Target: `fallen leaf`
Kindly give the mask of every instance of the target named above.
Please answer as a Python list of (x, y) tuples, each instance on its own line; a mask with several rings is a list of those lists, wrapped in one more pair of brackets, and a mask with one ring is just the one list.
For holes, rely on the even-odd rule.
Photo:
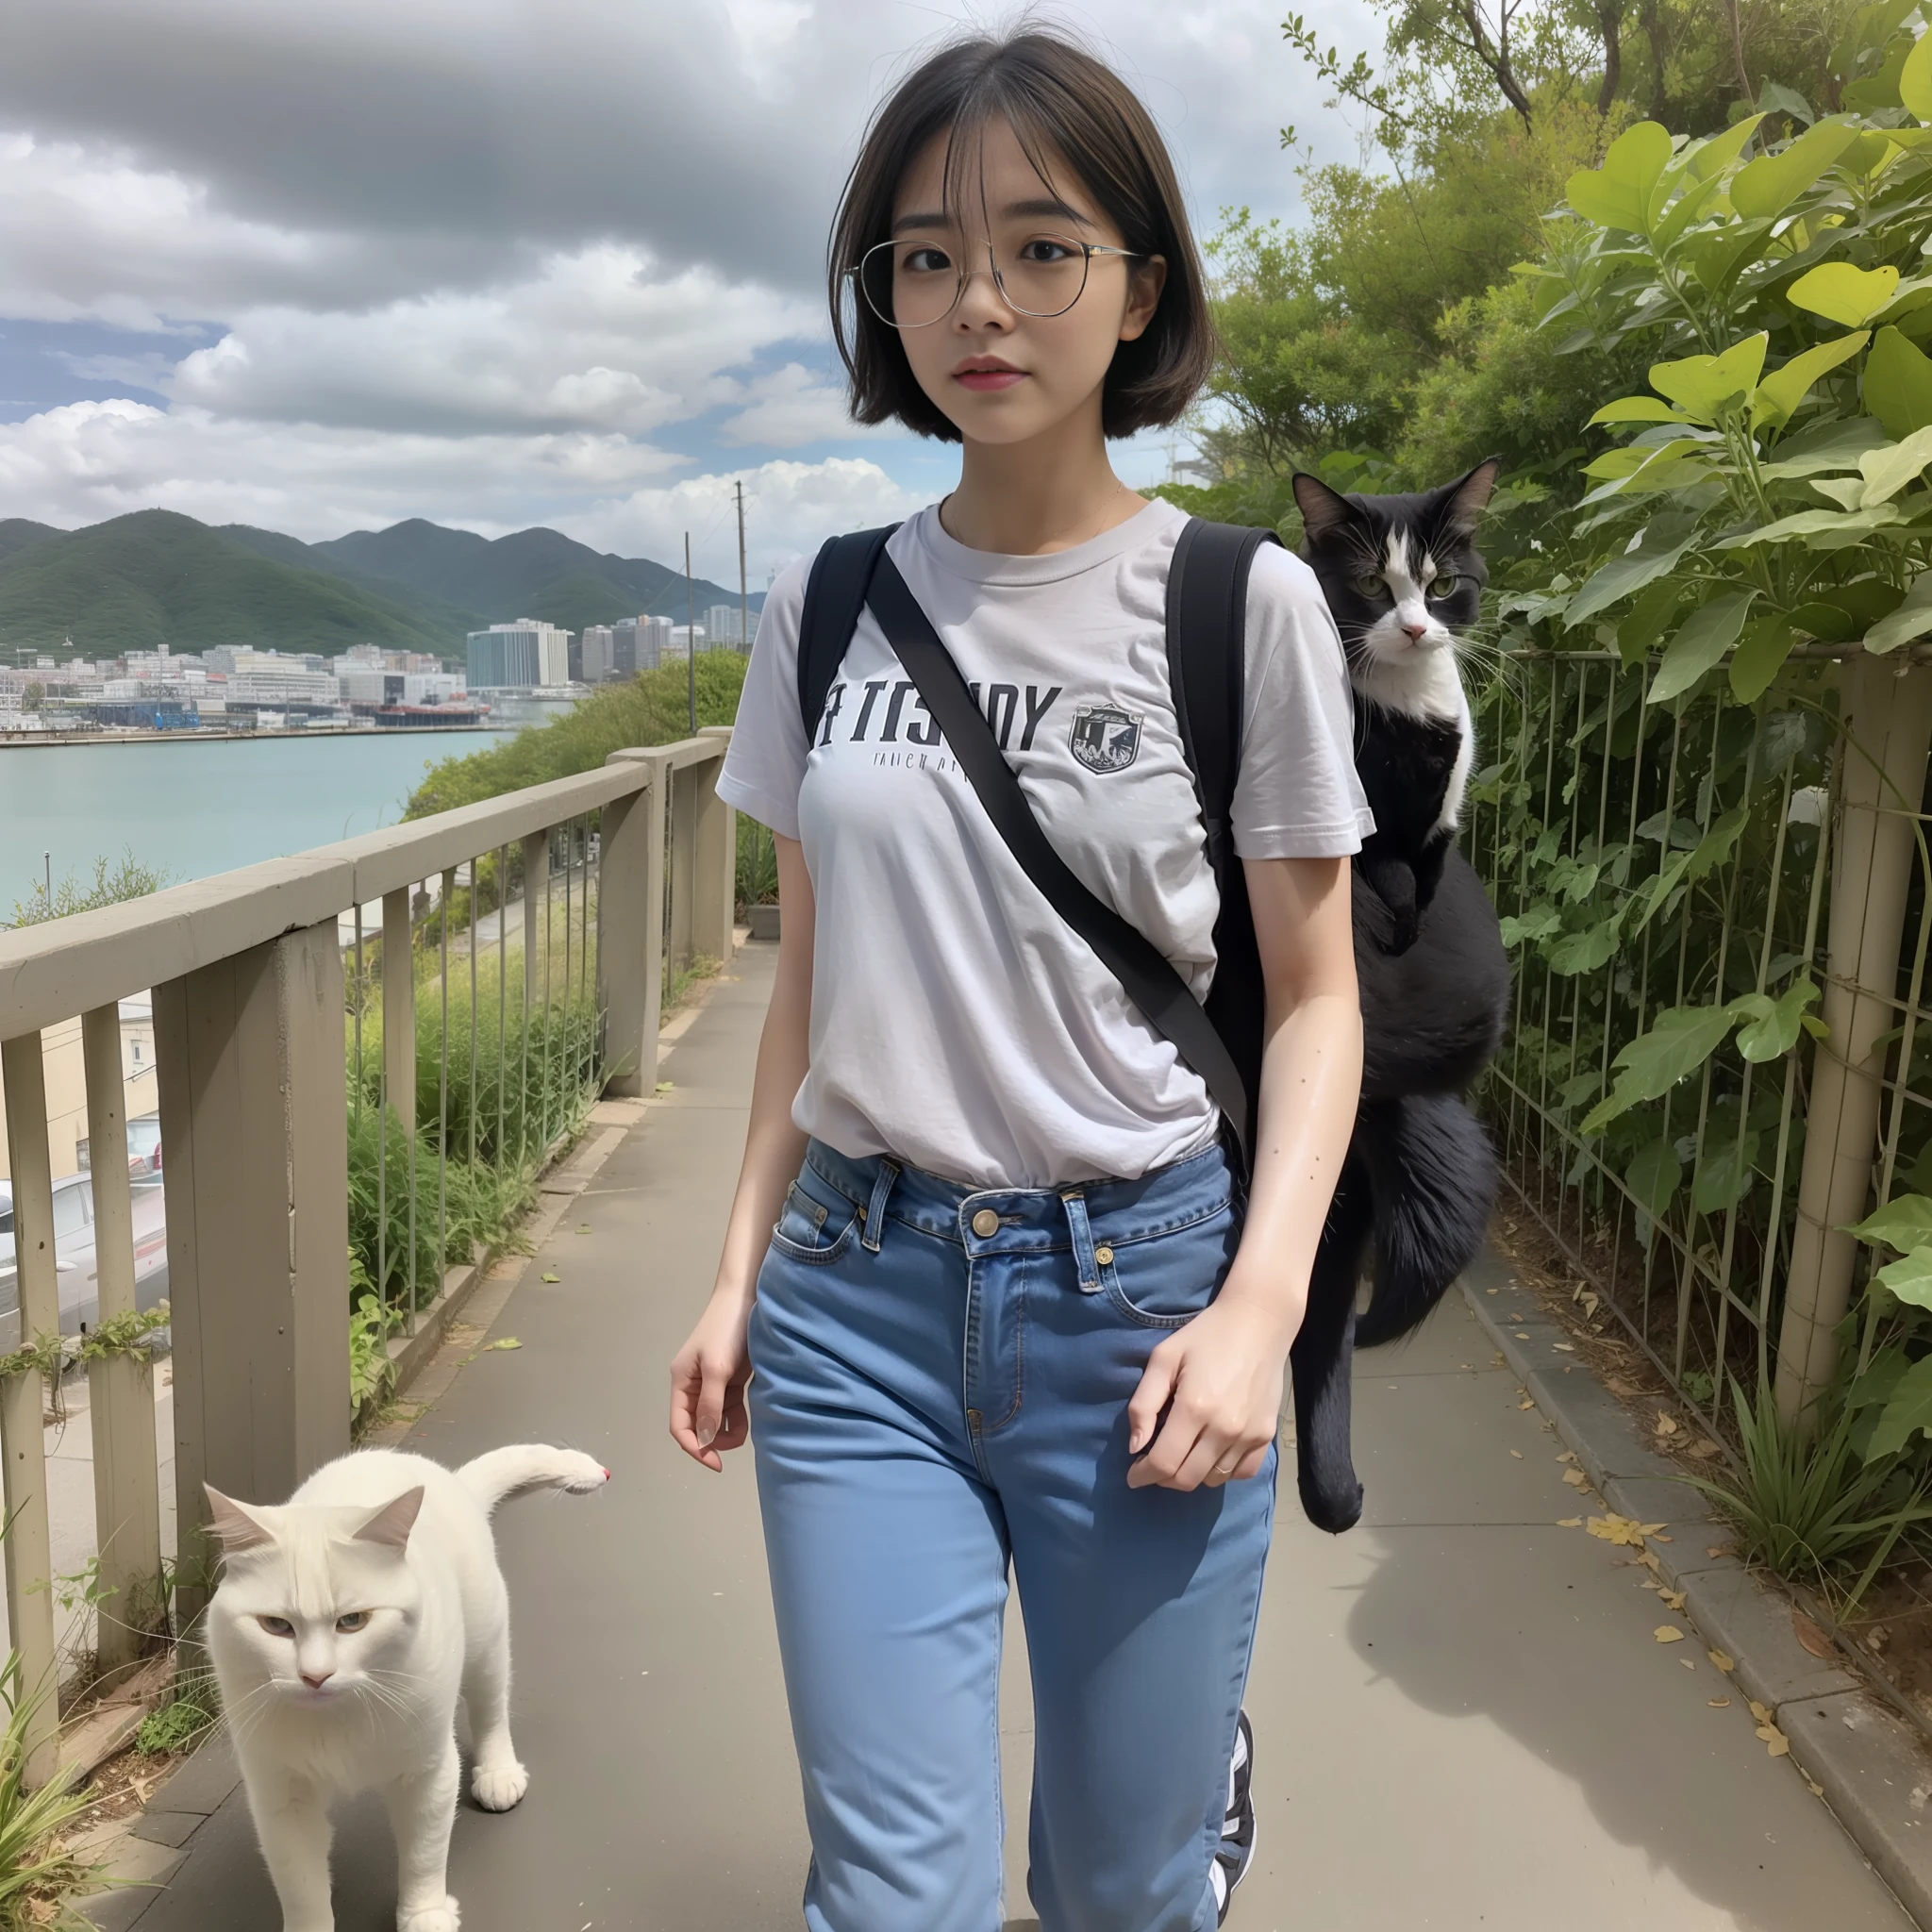
[(1574, 1528), (1582, 1526), (1582, 1520), (1579, 1516), (1566, 1519), (1561, 1519), (1557, 1521), (1557, 1526), (1568, 1528)]
[(1531, 1409), (1536, 1406), (1533, 1398), (1525, 1398), (1518, 1404), (1519, 1411), (1525, 1411)]
[(1789, 1755), (1790, 1747), (1789, 1739), (1774, 1724), (1758, 1726), (1757, 1735), (1766, 1741), (1768, 1757), (1777, 1758)]
[(1679, 1433), (1680, 1425), (1673, 1416), (1664, 1411), (1658, 1411), (1655, 1426), (1657, 1435), (1667, 1438)]
[(1499, 1291), (1494, 1288), (1491, 1288), (1486, 1291), (1486, 1293), (1492, 1296), (1498, 1294)]
[(1641, 1392), (1636, 1387), (1620, 1377), (1607, 1377), (1606, 1385), (1611, 1392), (1626, 1399), (1635, 1397)]
[(1634, 1520), (1612, 1514), (1591, 1518), (1587, 1526), (1590, 1534), (1614, 1545), (1641, 1548), (1645, 1527)]
[(1717, 1558), (1731, 1555), (1733, 1546), (1727, 1544), (1707, 1546), (1706, 1554), (1708, 1558)]
[(1660, 1644), (1675, 1643), (1684, 1641), (1685, 1633), (1680, 1627), (1671, 1624), (1661, 1624), (1654, 1629), (1654, 1640)]
[[(1668, 1535), (1654, 1533), (1654, 1541), (1668, 1544), (1674, 1542), (1674, 1538)], [(1662, 1525), (1658, 1525), (1657, 1529), (1661, 1530)]]
[(1526, 1331), (1512, 1331), (1515, 1335), (1515, 1339), (1525, 1340), (1531, 1339)]
[(1727, 1697), (1720, 1697), (1707, 1700), (1708, 1707), (1714, 1708), (1730, 1708), (1731, 1700)]
[(1687, 1657), (1680, 1657), (1678, 1660), (1684, 1668), (1694, 1671), (1695, 1667), (1693, 1660)]
[(1587, 1317), (1593, 1317), (1600, 1304), (1600, 1297), (1592, 1291), (1586, 1291), (1580, 1296)]
[(1567, 1342), (1557, 1342), (1552, 1344), (1553, 1348), (1559, 1352), (1574, 1353), (1574, 1345)]
[(1682, 1591), (1671, 1591), (1659, 1585), (1659, 1590), (1663, 1600), (1671, 1609), (1681, 1611), (1684, 1607), (1686, 1597)]
[(1713, 1666), (1723, 1673), (1729, 1674), (1735, 1667), (1735, 1658), (1721, 1650), (1711, 1649), (1707, 1654)]
[(487, 1343), (481, 1352), (502, 1352), (519, 1350), (523, 1345), (520, 1340), (512, 1337), (505, 1337)]
[(668, 1080), (664, 1080), (656, 1083), (655, 1091), (661, 1093), (669, 1092), (675, 1090), (675, 1082)]
[(1753, 1717), (1760, 1724), (1772, 1723), (1773, 1713), (1769, 1707), (1756, 1699), (1748, 1701), (1748, 1707)]
[(1794, 1606), (1792, 1611), (1792, 1628), (1799, 1643), (1809, 1655), (1821, 1659), (1835, 1658), (1838, 1648), (1828, 1633), (1807, 1615)]
[(1660, 1574), (1660, 1565), (1659, 1560), (1652, 1551), (1644, 1550), (1638, 1559), (1651, 1569), (1654, 1574)]
[(1567, 1450), (1557, 1455), (1556, 1459), (1563, 1463), (1573, 1463), (1577, 1459), (1574, 1452)]
[[(1641, 1587), (1649, 1591), (1660, 1591), (1663, 1586), (1654, 1578), (1646, 1578), (1642, 1580)], [(1632, 1559), (1619, 1559), (1620, 1564), (1631, 1564)]]
[(560, 1282), (560, 1275), (554, 1272), (543, 1272), (540, 1278), (543, 1283), (554, 1284)]
[(1706, 1437), (1690, 1447), (1688, 1453), (1700, 1459), (1708, 1459), (1723, 1454), (1721, 1444)]
[(1515, 1459), (1524, 1459), (1523, 1454), (1520, 1450), (1511, 1449), (1508, 1454)]
[(1805, 1781), (1809, 1790), (1816, 1796), (1823, 1797), (1824, 1793), (1823, 1786), (1807, 1775)]
[(1571, 1469), (1564, 1472), (1563, 1481), (1575, 1488), (1584, 1488), (1588, 1486), (1589, 1478), (1580, 1469)]

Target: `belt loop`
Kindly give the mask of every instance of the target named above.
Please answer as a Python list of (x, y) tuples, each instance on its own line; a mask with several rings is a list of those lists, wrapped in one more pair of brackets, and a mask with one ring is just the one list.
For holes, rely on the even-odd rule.
[(880, 1252), (886, 1206), (901, 1171), (900, 1167), (891, 1159), (881, 1158), (877, 1178), (867, 1207), (861, 1210), (861, 1220), (866, 1229), (860, 1245), (874, 1254)]
[(1101, 1286), (1084, 1196), (1079, 1191), (1069, 1191), (1060, 1195), (1066, 1214), (1078, 1271), (1078, 1286), (1083, 1293), (1091, 1294), (1098, 1292)]

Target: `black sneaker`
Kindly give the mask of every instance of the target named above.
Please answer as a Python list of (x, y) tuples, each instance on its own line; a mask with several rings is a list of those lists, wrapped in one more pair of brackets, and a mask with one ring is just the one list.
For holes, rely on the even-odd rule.
[(1244, 1709), (1239, 1714), (1236, 1740), (1228, 1775), (1226, 1806), (1220, 1844), (1211, 1865), (1211, 1880), (1217, 1904), (1217, 1925), (1225, 1924), (1233, 1893), (1252, 1865), (1256, 1840), (1256, 1818), (1251, 1788), (1254, 1733)]

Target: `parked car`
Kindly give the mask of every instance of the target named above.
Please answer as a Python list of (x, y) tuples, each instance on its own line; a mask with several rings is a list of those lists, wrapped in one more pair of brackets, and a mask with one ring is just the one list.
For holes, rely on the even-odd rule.
[[(56, 1180), (53, 1191), (54, 1234), (61, 1329), (77, 1336), (98, 1321), (98, 1274), (91, 1176), (81, 1174)], [(168, 1296), (168, 1274), (164, 1193), (160, 1178), (158, 1136), (150, 1154), (137, 1154), (134, 1137), (130, 1135), (130, 1168), (137, 1307), (144, 1311)], [(11, 1183), (0, 1180), (0, 1348), (14, 1346), (17, 1339), (18, 1282)]]

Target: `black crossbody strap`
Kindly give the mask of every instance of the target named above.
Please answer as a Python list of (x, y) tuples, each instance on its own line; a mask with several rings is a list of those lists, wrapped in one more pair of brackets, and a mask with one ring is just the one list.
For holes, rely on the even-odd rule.
[(823, 710), (864, 605), (872, 575), (885, 544), (898, 525), (829, 538), (822, 547), (809, 573), (802, 608), (797, 662), (798, 696), (808, 746), (816, 735)]
[(1174, 968), (1144, 936), (1090, 891), (1074, 874), (1048, 839), (956, 664), (889, 556), (877, 556), (867, 602), (1000, 836), (1033, 884), (1117, 978), (1145, 1017), (1204, 1081), (1246, 1154), (1250, 1102), (1245, 1081), (1205, 1010)]

